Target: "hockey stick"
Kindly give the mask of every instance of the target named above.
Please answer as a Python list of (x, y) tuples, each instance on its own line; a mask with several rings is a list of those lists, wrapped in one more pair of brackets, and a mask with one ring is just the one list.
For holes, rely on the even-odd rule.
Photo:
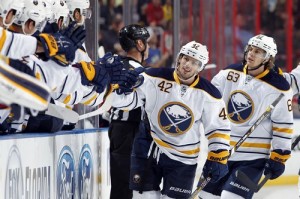
[[(246, 174), (239, 170), (237, 170), (235, 174), (238, 180), (242, 182), (245, 185), (252, 191), (254, 192), (258, 192), (269, 179), (270, 179), (271, 175), (271, 174), (266, 175), (262, 181), (258, 184), (254, 183)], [(300, 135), (293, 141), (291, 149), (292, 151), (299, 142), (300, 140)]]
[(70, 109), (53, 104), (50, 103), (48, 106), (48, 108), (45, 113), (47, 115), (53, 116), (64, 120), (71, 123), (77, 123), (78, 121), (79, 114), (76, 112)]
[(298, 144), (300, 140), (300, 134), (294, 141), (291, 146), (292, 151)]
[(101, 114), (110, 110), (111, 106), (112, 98), (111, 100), (112, 96), (113, 95), (109, 94), (102, 105), (101, 104), (100, 108), (96, 109), (96, 110), (79, 116), (78, 119), (79, 120), (81, 120), (91, 117)]
[[(281, 93), (273, 102), (272, 104), (268, 106), (266, 110), (256, 121), (250, 128), (243, 136), (243, 137), (238, 140), (238, 141), (232, 149), (230, 149), (230, 152), (228, 158), (239, 148), (250, 135), (264, 119), (270, 116), (271, 112), (279, 102), (282, 98), (285, 95)], [(201, 177), (200, 180), (203, 179), (204, 179), (200, 184), (200, 186), (196, 188), (196, 189), (191, 195), (189, 198), (190, 199), (194, 199), (204, 187), (208, 184), (211, 179), (210, 177), (205, 178)]]
[(76, 112), (70, 109), (68, 109), (64, 107), (58, 106), (54, 104), (49, 104), (48, 108), (45, 113), (47, 115), (53, 116), (54, 117), (59, 118), (71, 123), (76, 123), (80, 120), (82, 120), (91, 117), (101, 114), (102, 114), (110, 109), (111, 105), (111, 103), (104, 103), (101, 107), (91, 112), (84, 114), (80, 115)]
[(211, 69), (216, 68), (216, 64), (207, 64), (204, 69), (204, 70), (209, 69)]
[(261, 182), (257, 184), (252, 181), (246, 174), (239, 170), (237, 170), (235, 174), (238, 180), (240, 181), (248, 188), (252, 191), (256, 193), (261, 189), (266, 182), (270, 179), (271, 175), (270, 173), (265, 176)]

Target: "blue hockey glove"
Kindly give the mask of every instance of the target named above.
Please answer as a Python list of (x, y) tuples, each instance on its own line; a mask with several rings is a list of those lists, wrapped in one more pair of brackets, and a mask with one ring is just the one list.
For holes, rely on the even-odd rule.
[(229, 152), (226, 150), (220, 150), (213, 152), (214, 151), (210, 151), (208, 154), (208, 156), (203, 168), (203, 175), (205, 178), (210, 177), (211, 177), (211, 182), (216, 182), (226, 175), (228, 172), (227, 160), (229, 155)]
[(43, 48), (44, 48), (45, 54), (49, 59), (50, 57), (59, 64), (63, 66), (66, 66), (70, 64), (68, 63), (73, 61), (75, 57), (75, 52), (77, 49), (74, 45), (72, 41), (68, 38), (62, 35), (60, 34), (62, 33), (56, 32), (58, 33), (51, 34), (43, 33), (39, 35), (39, 39), (42, 44)]
[(111, 84), (117, 84), (119, 80), (121, 80), (123, 75), (125, 75), (126, 71), (124, 71), (124, 66), (122, 62), (120, 57), (112, 55), (112, 53), (108, 52), (110, 53), (106, 53), (103, 57), (98, 59), (96, 63), (97, 65), (105, 68), (111, 78)]
[(144, 80), (144, 77), (141, 75), (140, 74), (145, 71), (145, 68), (141, 67), (138, 68), (126, 70), (126, 73), (121, 78), (118, 82), (118, 88), (116, 91), (117, 94), (128, 94), (132, 92), (133, 92), (133, 90), (143, 84)]
[(142, 67), (136, 69), (132, 69), (128, 70), (125, 69), (120, 57), (112, 55), (112, 53), (108, 52), (110, 53), (106, 53), (103, 57), (98, 59), (97, 61), (97, 65), (104, 67), (108, 73), (111, 79), (110, 83), (116, 85), (114, 84), (118, 85), (117, 88), (117, 94), (126, 93), (124, 92), (129, 93), (133, 91), (133, 89), (141, 85), (142, 84), (144, 80), (143, 76), (139, 76), (140, 73), (144, 72), (144, 68)]
[(81, 83), (84, 85), (93, 85), (96, 87), (96, 91), (101, 94), (110, 83), (110, 77), (105, 68), (100, 65), (95, 65), (94, 62), (92, 62), (88, 63), (83, 61), (78, 64), (72, 65), (75, 67), (79, 68), (81, 73)]
[(85, 40), (86, 36), (86, 31), (84, 27), (85, 26), (78, 26), (76, 22), (72, 22), (69, 26), (61, 31), (60, 32), (62, 35), (70, 39), (73, 43), (76, 48), (76, 49), (80, 48), (83, 44)]
[(289, 159), (291, 155), (290, 156), (291, 151), (283, 151), (278, 149), (271, 151), (271, 155), (270, 157), (267, 161), (265, 167), (264, 175), (266, 175), (271, 174), (270, 180), (271, 179), (275, 179), (282, 175), (285, 169), (285, 162)]

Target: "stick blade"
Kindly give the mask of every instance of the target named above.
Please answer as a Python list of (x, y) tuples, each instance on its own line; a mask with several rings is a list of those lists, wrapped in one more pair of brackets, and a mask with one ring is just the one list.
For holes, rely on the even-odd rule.
[(251, 191), (256, 192), (258, 191), (258, 187), (246, 174), (239, 170), (238, 169), (235, 173), (235, 174), (237, 178), (240, 182), (251, 190)]
[(53, 116), (64, 120), (71, 123), (77, 123), (79, 118), (79, 117), (78, 113), (72, 110), (59, 106), (50, 103), (48, 106), (48, 108), (45, 113), (47, 115)]

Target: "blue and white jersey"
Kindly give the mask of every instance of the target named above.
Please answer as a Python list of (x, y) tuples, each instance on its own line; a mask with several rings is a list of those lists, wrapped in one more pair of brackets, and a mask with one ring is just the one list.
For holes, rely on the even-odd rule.
[(35, 53), (37, 48), (37, 40), (35, 37), (16, 33), (13, 33), (1, 27), (0, 28), (0, 54), (4, 55), (10, 58), (16, 59), (20, 59), (24, 56), (30, 55)]
[[(223, 149), (228, 150), (230, 137), (230, 124), (228, 120), (225, 116), (225, 105), (218, 90), (208, 81), (198, 76), (190, 86), (182, 85), (174, 69), (168, 68), (153, 68), (146, 71), (143, 75), (145, 79), (143, 84), (132, 93), (128, 95), (118, 95), (114, 94), (114, 98), (111, 105), (124, 110), (129, 109), (131, 110), (137, 107), (145, 105), (145, 110), (149, 119), (151, 127), (151, 135), (154, 141), (161, 151), (167, 155), (171, 159), (192, 165), (197, 163), (200, 150), (200, 134), (204, 133), (208, 140), (208, 145), (209, 151)], [(200, 131), (200, 124), (203, 124), (204, 132)]]
[(247, 75), (245, 67), (241, 64), (234, 64), (236, 65), (231, 65), (221, 71), (212, 79), (212, 83), (218, 88), (222, 95), (227, 107), (228, 118), (231, 122), (231, 146), (235, 145), (238, 140), (246, 133), (255, 122), (266, 110), (269, 105), (283, 92), (284, 96), (279, 102), (272, 112), (270, 117), (261, 122), (250, 136), (231, 157), (230, 160), (237, 161), (248, 160), (252, 160), (260, 158), (268, 158), (271, 150), (276, 150), (274, 149), (291, 150), (291, 140), (293, 128), (292, 98), (293, 94), (288, 83), (283, 76), (272, 70), (266, 70), (261, 74), (255, 77)]

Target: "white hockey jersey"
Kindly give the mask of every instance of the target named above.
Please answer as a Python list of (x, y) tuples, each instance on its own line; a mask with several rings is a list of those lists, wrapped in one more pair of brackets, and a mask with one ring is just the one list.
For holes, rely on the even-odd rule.
[(270, 151), (275, 149), (290, 150), (291, 146), (292, 127), (293, 123), (292, 102), (293, 93), (288, 83), (283, 76), (272, 70), (267, 70), (255, 77), (246, 74), (246, 68), (241, 64), (234, 65), (231, 65), (225, 69), (220, 71), (212, 80), (212, 83), (218, 88), (222, 95), (227, 107), (228, 118), (231, 122), (231, 146), (235, 145), (238, 140), (244, 135), (272, 102), (283, 92), (284, 96), (272, 112), (270, 118), (264, 120), (245, 141), (237, 151), (231, 156), (230, 160), (237, 161), (248, 160), (252, 160), (260, 158), (268, 158)]
[(14, 59), (20, 59), (24, 56), (31, 55), (35, 53), (37, 48), (37, 40), (35, 37), (16, 33), (13, 33), (1, 27), (0, 28), (0, 54), (1, 54)]
[(196, 164), (200, 150), (200, 132), (200, 124), (203, 124), (205, 136), (209, 139), (209, 151), (221, 149), (229, 150), (230, 128), (229, 122), (225, 117), (221, 116), (225, 111), (225, 105), (218, 90), (208, 81), (198, 76), (192, 85), (188, 86), (180, 84), (178, 77), (174, 69), (168, 68), (154, 68), (148, 70), (143, 74), (145, 79), (143, 84), (132, 93), (128, 95), (118, 95), (114, 94), (114, 98), (112, 101), (112, 106), (123, 109), (133, 109), (139, 106), (145, 105), (145, 110), (150, 121), (151, 129), (151, 135), (153, 139), (162, 152), (166, 154), (169, 158), (191, 165)]
[(279, 69), (278, 69), (280, 73), (280, 74), (284, 74), (283, 75), (285, 78), (289, 83), (293, 91), (294, 96), (295, 95), (300, 93), (300, 87), (299, 89), (300, 83), (300, 66), (299, 64), (296, 68), (291, 71), (291, 73), (282, 73), (283, 72)]

